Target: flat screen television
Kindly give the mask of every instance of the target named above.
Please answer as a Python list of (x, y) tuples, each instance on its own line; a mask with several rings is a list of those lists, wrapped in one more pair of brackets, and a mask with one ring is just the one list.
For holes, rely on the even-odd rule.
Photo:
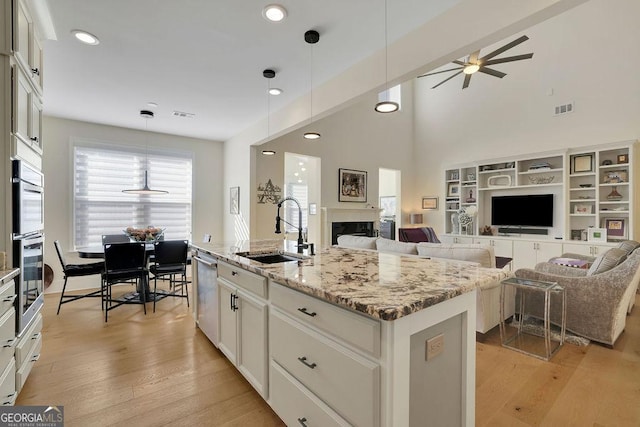
[(502, 196), (492, 197), (491, 202), (491, 224), (495, 226), (526, 226), (549, 227), (553, 227), (553, 194), (543, 194), (541, 195), (526, 195)]

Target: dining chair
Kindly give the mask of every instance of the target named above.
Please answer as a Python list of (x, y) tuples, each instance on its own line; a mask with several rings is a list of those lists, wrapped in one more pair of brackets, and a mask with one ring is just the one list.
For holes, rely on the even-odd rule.
[(112, 234), (102, 235), (102, 244), (104, 245), (108, 243), (125, 243), (130, 242), (130, 238), (126, 234), (122, 233), (124, 234)]
[[(189, 306), (189, 301), (186, 272), (188, 249), (188, 242), (185, 240), (168, 240), (166, 241), (159, 241), (154, 244), (155, 250), (155, 256), (154, 263), (150, 268), (150, 272), (153, 276), (154, 284), (154, 294), (155, 294), (153, 310), (155, 313), (156, 301), (170, 296), (175, 297), (186, 298), (188, 308)], [(157, 281), (167, 277), (169, 280), (169, 290), (157, 290)]]
[(67, 264), (64, 255), (60, 242), (55, 239), (54, 244), (59, 260), (61, 264), (64, 276), (64, 282), (57, 310), (57, 314), (59, 314), (62, 303), (63, 304), (87, 297), (101, 297), (102, 293), (102, 283), (101, 285), (101, 289), (86, 293), (81, 294), (65, 295), (68, 278), (102, 274), (104, 270), (104, 263), (103, 261), (84, 264)]
[[(108, 312), (113, 309), (125, 304), (142, 304), (146, 315), (146, 295), (148, 287), (148, 272), (146, 268), (146, 251), (144, 242), (128, 242), (126, 243), (109, 243), (104, 246), (104, 269), (103, 278), (104, 288), (103, 298), (105, 309), (105, 322), (108, 322)], [(135, 297), (127, 298), (122, 297), (118, 298), (113, 297), (112, 286), (121, 283), (129, 283), (132, 281), (136, 282), (138, 293)]]

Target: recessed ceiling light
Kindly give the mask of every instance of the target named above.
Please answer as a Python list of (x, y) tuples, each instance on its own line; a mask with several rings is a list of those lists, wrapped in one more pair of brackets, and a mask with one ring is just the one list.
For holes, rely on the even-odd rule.
[(78, 40), (86, 44), (93, 45), (98, 45), (100, 42), (98, 38), (94, 35), (85, 31), (81, 30), (72, 30), (71, 32), (76, 38)]
[(283, 91), (282, 89), (278, 88), (270, 88), (269, 90), (269, 94), (274, 95), (280, 95)]
[(306, 171), (306, 168), (302, 167), (301, 170), (301, 171), (305, 172), (303, 171)]
[(271, 156), (276, 154), (276, 152), (272, 150), (262, 150), (262, 154), (265, 155)]
[(157, 108), (158, 106), (158, 104), (154, 102), (148, 102), (147, 105), (148, 107), (153, 108)]
[(285, 19), (287, 15), (286, 9), (282, 6), (277, 4), (271, 4), (266, 6), (263, 10), (263, 17), (268, 20), (272, 22), (279, 22)]

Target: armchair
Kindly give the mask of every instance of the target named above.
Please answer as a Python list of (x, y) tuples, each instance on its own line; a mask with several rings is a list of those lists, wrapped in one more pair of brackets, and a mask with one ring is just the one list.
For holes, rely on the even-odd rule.
[(441, 243), (432, 227), (424, 227), (420, 228), (399, 228), (399, 241), (404, 242), (410, 242), (415, 243), (424, 242), (437, 243)]
[[(557, 282), (566, 288), (567, 307), (566, 312), (566, 329), (586, 338), (612, 346), (625, 328), (626, 316), (630, 299), (635, 298), (635, 292), (640, 276), (640, 251), (636, 250), (627, 257), (625, 261), (607, 271), (587, 276), (583, 272), (567, 267), (555, 266), (546, 262), (536, 266), (536, 270), (526, 269), (520, 269), (515, 272), (517, 278)], [(530, 315), (542, 318), (543, 299), (538, 295), (532, 295), (527, 297), (531, 308)], [(556, 324), (560, 323), (560, 301), (552, 301), (551, 308), (551, 321)]]

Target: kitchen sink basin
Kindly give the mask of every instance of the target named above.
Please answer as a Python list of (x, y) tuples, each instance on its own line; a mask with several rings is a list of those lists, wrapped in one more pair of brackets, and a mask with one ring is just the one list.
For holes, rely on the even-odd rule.
[(278, 253), (237, 253), (237, 255), (256, 261), (261, 263), (270, 264), (277, 263), (299, 261), (303, 259), (301, 258), (292, 256), (284, 254)]

